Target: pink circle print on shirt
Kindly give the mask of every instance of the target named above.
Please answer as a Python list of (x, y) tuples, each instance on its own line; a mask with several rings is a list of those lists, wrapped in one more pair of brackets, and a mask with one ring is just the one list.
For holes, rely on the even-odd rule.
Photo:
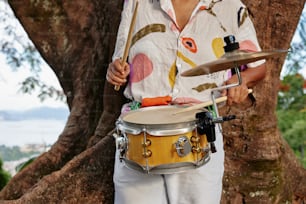
[(130, 81), (134, 83), (137, 82), (139, 82), (143, 80), (152, 73), (153, 69), (153, 64), (152, 62), (145, 54), (141, 53), (139, 54), (138, 54), (133, 58), (132, 63), (130, 77)]
[(239, 43), (240, 49), (241, 50), (249, 51), (254, 52), (258, 51), (258, 49), (256, 45), (250, 40), (245, 40)]

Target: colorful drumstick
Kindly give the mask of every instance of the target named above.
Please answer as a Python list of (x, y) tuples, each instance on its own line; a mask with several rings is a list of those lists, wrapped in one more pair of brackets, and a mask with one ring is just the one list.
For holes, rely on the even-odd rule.
[[(132, 36), (133, 31), (136, 19), (137, 10), (138, 8), (138, 1), (136, 1), (136, 5), (134, 11), (131, 22), (129, 29), (129, 31), (127, 41), (125, 47), (124, 53), (121, 61), (121, 65), (123, 66), (126, 61), (128, 56), (129, 50), (131, 44)], [(119, 85), (115, 85), (114, 89), (117, 91), (121, 88), (120, 87)]]
[[(183, 109), (172, 114), (175, 114), (173, 115), (177, 114), (190, 111), (193, 110), (203, 108), (208, 106), (213, 105), (213, 101), (209, 101), (205, 102), (191, 106)], [(220, 97), (215, 100), (216, 103), (220, 103), (225, 101), (227, 100), (227, 96), (222, 96), (224, 97)], [(249, 88), (248, 93), (252, 93), (252, 89), (250, 89)]]

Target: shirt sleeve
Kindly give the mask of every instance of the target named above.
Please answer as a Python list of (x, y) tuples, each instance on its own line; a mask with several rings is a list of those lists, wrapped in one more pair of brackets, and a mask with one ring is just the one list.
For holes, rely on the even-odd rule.
[(122, 57), (125, 47), (128, 35), (129, 29), (134, 8), (136, 3), (135, 0), (125, 0), (124, 2), (123, 9), (121, 15), (121, 19), (118, 30), (117, 35), (116, 41), (115, 50), (113, 54), (112, 59), (113, 61), (117, 59)]

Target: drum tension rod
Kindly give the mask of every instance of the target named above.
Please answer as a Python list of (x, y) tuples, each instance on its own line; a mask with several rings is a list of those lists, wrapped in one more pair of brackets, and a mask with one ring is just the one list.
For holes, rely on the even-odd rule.
[(149, 140), (147, 139), (143, 144), (142, 142), (143, 147), (147, 147), (151, 145), (151, 140)]

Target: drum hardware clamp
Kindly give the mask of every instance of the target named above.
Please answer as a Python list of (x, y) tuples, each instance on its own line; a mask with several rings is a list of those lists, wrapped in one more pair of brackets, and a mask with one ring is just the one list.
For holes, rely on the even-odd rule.
[(124, 156), (128, 147), (128, 141), (127, 136), (123, 133), (118, 133), (119, 131), (117, 133), (113, 133), (113, 137), (115, 138), (116, 149), (119, 151), (120, 155), (120, 159), (121, 161)]
[(200, 135), (205, 134), (207, 138), (207, 140), (210, 144), (211, 150), (212, 153), (216, 152), (215, 144), (214, 143), (216, 139), (215, 132), (215, 124), (218, 123), (222, 123), (222, 122), (231, 120), (237, 118), (233, 115), (232, 115), (221, 117), (213, 118), (212, 113), (210, 112), (204, 111), (206, 112), (200, 112), (196, 114), (196, 118), (198, 119), (197, 126), (197, 130)]

